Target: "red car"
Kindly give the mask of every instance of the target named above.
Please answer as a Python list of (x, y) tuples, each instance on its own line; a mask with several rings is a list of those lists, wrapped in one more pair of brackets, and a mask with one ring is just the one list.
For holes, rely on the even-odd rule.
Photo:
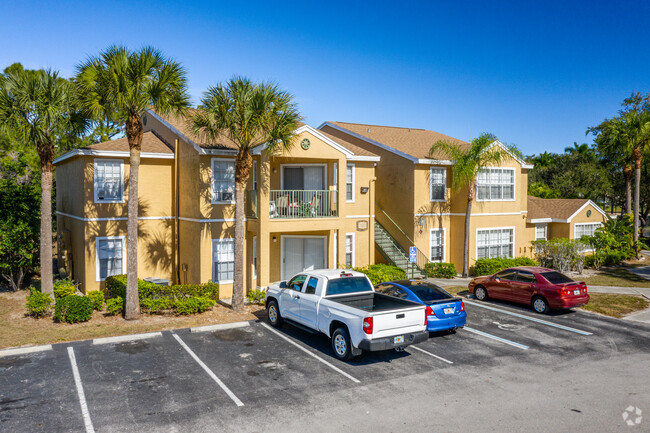
[(552, 309), (564, 309), (582, 306), (588, 303), (587, 285), (583, 282), (576, 282), (564, 275), (554, 270), (540, 267), (516, 267), (503, 270), (491, 276), (483, 276), (474, 278), (468, 285), (469, 292), (475, 295), (478, 300), (484, 301), (487, 297), (529, 305), (538, 313), (547, 313)]

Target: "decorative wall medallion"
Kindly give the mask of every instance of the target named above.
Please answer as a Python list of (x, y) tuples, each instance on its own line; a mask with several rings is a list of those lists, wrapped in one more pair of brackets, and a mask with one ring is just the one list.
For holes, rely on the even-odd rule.
[(301, 141), (301, 146), (303, 150), (308, 150), (310, 146), (310, 140), (306, 138)]
[(368, 221), (364, 220), (359, 220), (356, 225), (357, 231), (364, 231), (368, 229)]

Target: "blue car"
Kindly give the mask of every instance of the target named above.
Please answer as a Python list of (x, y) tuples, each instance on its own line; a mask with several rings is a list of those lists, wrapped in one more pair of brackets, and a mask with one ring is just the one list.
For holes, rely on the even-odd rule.
[(465, 326), (466, 322), (466, 314), (463, 301), (459, 298), (453, 296), (438, 286), (422, 280), (402, 280), (382, 283), (375, 286), (375, 290), (386, 295), (393, 296), (426, 305), (427, 325), (428, 332), (451, 330)]

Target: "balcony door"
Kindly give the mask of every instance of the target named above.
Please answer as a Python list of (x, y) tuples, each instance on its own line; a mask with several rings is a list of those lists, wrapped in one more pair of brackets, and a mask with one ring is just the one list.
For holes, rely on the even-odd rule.
[(307, 165), (303, 166), (282, 166), (282, 183), (283, 181), (282, 189), (287, 190), (321, 190), (325, 189), (325, 166), (321, 165)]
[(326, 267), (325, 259), (326, 255), (326, 238), (320, 236), (316, 237), (312, 236), (282, 236), (282, 280), (286, 280), (298, 273), (309, 270), (322, 269)]

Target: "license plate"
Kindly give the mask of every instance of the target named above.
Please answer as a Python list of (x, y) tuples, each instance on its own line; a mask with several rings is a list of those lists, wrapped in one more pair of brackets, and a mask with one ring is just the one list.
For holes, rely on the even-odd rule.
[(574, 290), (574, 295), (579, 295), (580, 294), (580, 290)]
[(454, 312), (454, 308), (445, 308), (444, 311), (445, 314), (453, 314)]
[(394, 344), (403, 343), (404, 341), (404, 336), (402, 335), (403, 336), (398, 336), (394, 337)]

